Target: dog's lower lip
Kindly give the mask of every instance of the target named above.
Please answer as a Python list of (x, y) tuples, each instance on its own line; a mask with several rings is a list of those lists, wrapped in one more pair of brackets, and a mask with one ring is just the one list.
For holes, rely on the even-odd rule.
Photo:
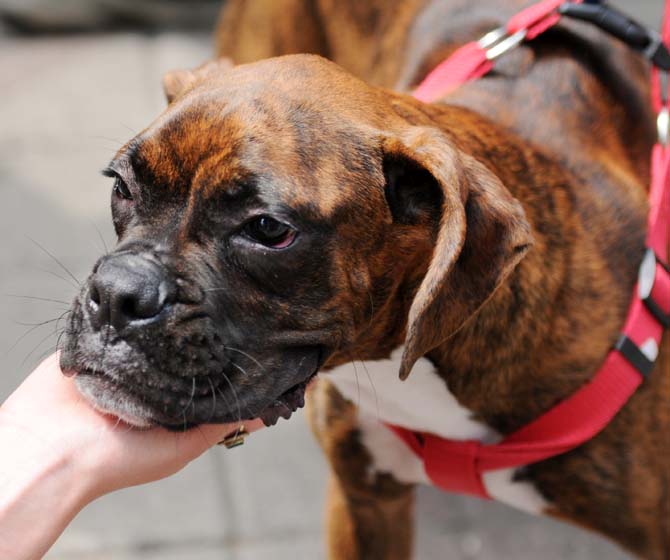
[(145, 409), (143, 413), (129, 421), (130, 416), (126, 412), (102, 405), (96, 399), (91, 403), (97, 409), (105, 413), (118, 418), (136, 427), (148, 427), (162, 424), (161, 419), (166, 411), (154, 410), (154, 406), (161, 403), (154, 398), (152, 405), (145, 398), (145, 397), (137, 393), (132, 386), (127, 383), (108, 375), (105, 371), (94, 368), (83, 367), (67, 372), (71, 375), (80, 378), (96, 378), (104, 381), (112, 386), (115, 393), (121, 394), (136, 401), (141, 402), (141, 406)]
[[(304, 407), (305, 401), (305, 395), (308, 388), (313, 382), (318, 372), (318, 367), (308, 378), (298, 383), (274, 399), (272, 403), (253, 416), (261, 419), (267, 427), (273, 426), (278, 422), (279, 418), (283, 418), (287, 420), (300, 408)], [(62, 372), (68, 377), (83, 376), (108, 378), (108, 381), (118, 385), (118, 381), (108, 377), (104, 372), (93, 368), (85, 368), (69, 369)], [(173, 426), (169, 423), (165, 424), (159, 420), (146, 420), (153, 424), (165, 425), (168, 429)], [(119, 384), (119, 389), (125, 392), (130, 389)], [(114, 411), (106, 411), (107, 414), (115, 415)], [(180, 423), (179, 426), (182, 430), (185, 423)], [(198, 421), (192, 425), (197, 425)]]
[(273, 403), (261, 411), (258, 416), (267, 428), (276, 424), (281, 417), (287, 420), (291, 417), (293, 413), (304, 406), (305, 402), (304, 398), (307, 389), (316, 376), (318, 370), (305, 380), (295, 385), (275, 399)]

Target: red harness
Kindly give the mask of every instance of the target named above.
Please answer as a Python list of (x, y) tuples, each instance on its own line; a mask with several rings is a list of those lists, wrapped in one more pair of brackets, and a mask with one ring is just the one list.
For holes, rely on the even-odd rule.
[[(593, 378), (575, 393), (526, 426), (506, 437), (499, 444), (485, 445), (478, 441), (460, 441), (445, 439), (429, 433), (418, 433), (399, 426), (388, 425), (423, 461), (427, 475), (436, 486), (445, 490), (489, 498), (482, 481), (482, 474), (487, 471), (528, 465), (572, 450), (595, 436), (606, 427), (651, 372), (659, 352), (664, 329), (670, 327), (670, 273), (668, 269), (668, 244), (670, 240), (670, 148), (668, 144), (668, 114), (670, 102), (663, 97), (659, 69), (654, 67), (652, 79), (654, 107), (658, 113), (659, 141), (653, 148), (650, 205), (646, 243), (647, 248), (622, 334)], [(564, 8), (583, 3), (561, 0), (544, 0), (514, 16), (505, 27), (487, 34), (479, 41), (465, 45), (434, 70), (413, 93), (415, 97), (425, 102), (435, 101), (460, 85), (483, 76), (492, 69), (495, 59), (523, 41), (533, 39), (557, 23)], [(666, 0), (666, 13), (664, 19), (663, 44), (670, 44), (670, 0)]]

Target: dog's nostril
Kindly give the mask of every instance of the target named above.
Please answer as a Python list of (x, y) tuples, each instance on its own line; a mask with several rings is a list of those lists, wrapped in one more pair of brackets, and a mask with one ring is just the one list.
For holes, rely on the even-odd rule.
[(126, 297), (120, 298), (119, 307), (121, 314), (130, 319), (139, 317), (137, 301), (132, 297)]
[(90, 287), (89, 292), (89, 297), (92, 302), (97, 306), (99, 306), (101, 302), (100, 293), (96, 285), (92, 284)]
[(129, 294), (120, 297), (116, 305), (120, 314), (130, 320), (151, 318), (158, 314), (164, 306), (157, 295), (148, 296), (145, 294)]
[(111, 322), (115, 327), (120, 328), (133, 321), (152, 318), (159, 314), (165, 305), (165, 301), (160, 297), (159, 287), (142, 285), (142, 281), (147, 279), (129, 278), (124, 282), (112, 286), (110, 290), (110, 306)]

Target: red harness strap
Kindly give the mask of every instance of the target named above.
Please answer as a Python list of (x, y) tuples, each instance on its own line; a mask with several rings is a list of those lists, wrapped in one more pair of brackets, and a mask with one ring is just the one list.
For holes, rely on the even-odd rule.
[[(414, 97), (425, 102), (435, 101), (463, 84), (481, 77), (493, 70), (493, 61), (524, 40), (532, 40), (556, 24), (561, 19), (557, 9), (566, 0), (543, 0), (519, 13), (508, 21), (506, 25), (489, 33), (479, 40), (465, 45), (453, 53), (450, 57), (435, 68), (423, 81), (413, 93)], [(583, 0), (575, 0), (576, 4)]]
[[(428, 433), (417, 433), (398, 426), (388, 425), (423, 461), (427, 475), (435, 485), (445, 490), (489, 498), (481, 478), (488, 471), (531, 464), (572, 450), (595, 436), (606, 427), (651, 372), (658, 354), (663, 333), (670, 323), (670, 273), (667, 266), (670, 235), (670, 149), (668, 145), (668, 99), (662, 96), (658, 69), (654, 69), (654, 105), (659, 114), (659, 141), (653, 149), (648, 230), (646, 241), (647, 251), (641, 267), (633, 298), (621, 336), (595, 376), (575, 393), (535, 420), (496, 444), (485, 445), (478, 441), (458, 441), (445, 439)], [(519, 13), (503, 28), (487, 35), (481, 41), (466, 45), (435, 69), (415, 91), (415, 96), (422, 101), (434, 101), (459, 85), (482, 76), (491, 70), (494, 59), (525, 39), (532, 39), (559, 21), (558, 8), (565, 0), (545, 0)], [(664, 21), (664, 42), (670, 42), (670, 0), (666, 0), (666, 15)]]

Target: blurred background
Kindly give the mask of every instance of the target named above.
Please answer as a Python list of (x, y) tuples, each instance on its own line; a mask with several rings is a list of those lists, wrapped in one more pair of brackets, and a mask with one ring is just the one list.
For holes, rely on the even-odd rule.
[[(114, 239), (108, 207), (112, 182), (99, 174), (120, 145), (148, 124), (165, 106), (161, 89), (161, 74), (170, 69), (196, 66), (213, 55), (211, 33), (222, 1), (217, 0), (0, 0), (0, 403), (36, 365), (54, 349), (62, 314), (94, 261)], [(187, 560), (324, 559), (322, 517), (327, 467), (300, 414), (274, 428), (254, 435), (243, 448), (232, 451), (214, 449), (173, 478), (148, 486), (130, 489), (100, 499), (79, 515), (46, 558), (51, 560)], [(425, 487), (419, 493), (417, 558), (508, 560), (598, 559), (621, 560), (628, 557), (601, 539), (555, 521), (530, 517), (499, 504), (452, 496)], [(658, 27), (663, 1), (617, 2), (639, 18)]]

